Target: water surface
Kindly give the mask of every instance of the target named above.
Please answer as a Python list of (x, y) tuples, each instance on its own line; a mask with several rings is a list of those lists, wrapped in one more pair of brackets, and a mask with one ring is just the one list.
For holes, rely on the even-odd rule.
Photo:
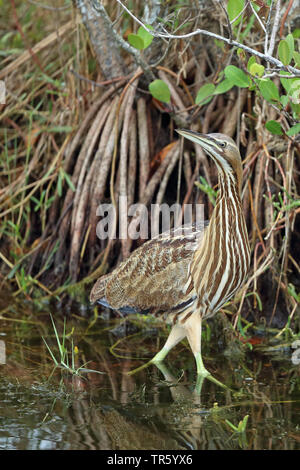
[[(48, 313), (29, 313), (24, 306), (24, 313), (13, 309), (6, 313), (0, 321), (0, 340), (6, 354), (4, 363), (0, 364), (0, 449), (85, 449), (118, 450), (147, 449), (155, 450), (228, 449), (300, 449), (300, 367), (291, 361), (292, 350), (288, 347), (264, 352), (262, 348), (243, 346), (238, 354), (233, 343), (229, 349), (222, 339), (223, 332), (215, 331), (218, 327), (213, 322), (207, 331), (213, 331), (209, 341), (204, 341), (203, 355), (206, 367), (221, 381), (228, 386), (226, 390), (207, 380), (197, 388), (194, 359), (186, 343), (179, 344), (169, 355), (160, 369), (152, 365), (133, 375), (126, 374), (152, 357), (162, 346), (167, 334), (166, 326), (149, 322), (98, 319), (92, 323), (93, 314), (84, 318), (68, 314), (66, 325), (67, 333), (66, 346), (70, 352), (73, 344), (76, 348), (75, 369), (88, 361), (87, 367), (104, 373), (84, 373), (80, 377), (55, 367), (42, 337), (44, 337), (58, 359), (59, 354), (53, 329)], [(235, 432), (228, 422), (236, 426), (246, 415), (250, 415), (244, 433)], [(56, 324), (61, 335), (63, 327), (63, 312), (55, 312)]]

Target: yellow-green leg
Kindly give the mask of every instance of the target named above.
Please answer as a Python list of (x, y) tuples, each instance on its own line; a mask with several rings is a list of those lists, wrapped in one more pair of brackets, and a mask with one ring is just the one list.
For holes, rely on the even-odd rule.
[(177, 345), (180, 341), (186, 337), (186, 330), (179, 325), (178, 326), (177, 324), (173, 326), (168, 338), (164, 346), (154, 357), (150, 362), (155, 363), (157, 363), (162, 362), (170, 350)]
[(129, 372), (128, 371), (128, 375), (132, 375), (147, 367), (152, 364), (157, 364), (163, 361), (170, 350), (180, 342), (186, 335), (185, 329), (178, 325), (174, 325), (164, 346), (151, 360), (139, 367)]
[(205, 377), (209, 375), (210, 373), (205, 367), (203, 362), (202, 357), (201, 351), (195, 354), (196, 365), (197, 367), (197, 374), (202, 376)]
[(227, 386), (223, 384), (213, 377), (209, 371), (205, 367), (202, 359), (201, 348), (202, 324), (202, 320), (201, 316), (198, 312), (194, 312), (188, 320), (185, 325), (187, 337), (195, 358), (197, 369), (197, 373), (198, 377), (206, 378), (220, 386), (227, 389)]
[(203, 363), (201, 352), (201, 347), (202, 325), (202, 319), (199, 312), (194, 312), (191, 316), (187, 321), (185, 325), (187, 337), (189, 343), (195, 358), (196, 362), (197, 370), (197, 374), (205, 377), (209, 375), (209, 373), (205, 367)]
[(218, 385), (224, 388), (228, 388), (226, 386), (213, 377), (205, 367), (202, 359), (201, 350), (201, 336), (202, 320), (199, 312), (194, 312), (183, 326), (178, 324), (174, 325), (164, 346), (151, 360), (137, 368), (129, 372), (128, 375), (132, 375), (138, 372), (152, 364), (158, 364), (164, 360), (170, 350), (178, 344), (183, 339), (187, 337), (196, 361), (197, 371), (198, 377), (207, 378)]

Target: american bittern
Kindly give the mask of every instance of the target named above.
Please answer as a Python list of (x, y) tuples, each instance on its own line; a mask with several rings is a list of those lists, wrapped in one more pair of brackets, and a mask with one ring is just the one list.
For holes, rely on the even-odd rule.
[(90, 294), (90, 300), (124, 313), (140, 313), (160, 316), (173, 325), (169, 336), (164, 346), (150, 362), (157, 363), (163, 360), (169, 351), (186, 336), (196, 360), (198, 374), (206, 377), (209, 373), (203, 365), (201, 353), (201, 320), (212, 316), (236, 293), (246, 279), (250, 262), (250, 251), (247, 230), (241, 203), (242, 165), (239, 150), (232, 139), (222, 134), (201, 134), (188, 130), (178, 130), (179, 134), (201, 146), (214, 161), (218, 169), (219, 191), (215, 207), (207, 227), (197, 227), (189, 231), (175, 229), (170, 235), (163, 234), (145, 243), (137, 249), (111, 273), (98, 279)]

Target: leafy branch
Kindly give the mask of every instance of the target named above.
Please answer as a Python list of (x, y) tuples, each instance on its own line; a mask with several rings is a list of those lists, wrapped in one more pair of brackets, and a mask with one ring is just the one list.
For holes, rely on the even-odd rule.
[[(279, 70), (283, 70), (292, 74), (291, 77), (300, 77), (300, 70), (292, 66), (285, 64), (271, 55), (273, 51), (273, 45), (278, 27), (278, 23), (274, 22), (268, 51), (263, 53), (257, 50), (243, 44), (243, 43), (233, 40), (231, 37), (227, 38), (218, 34), (206, 30), (200, 29), (184, 34), (179, 35), (177, 34), (172, 34), (164, 30), (166, 32), (160, 32), (154, 29), (151, 29), (138, 18), (119, 0), (116, 0), (126, 12), (141, 26), (151, 35), (158, 38), (171, 39), (187, 39), (197, 35), (203, 35), (208, 36), (225, 43), (243, 50), (275, 66)], [(236, 21), (236, 17), (230, 23), (230, 25)], [(278, 4), (281, 2), (278, 0)]]

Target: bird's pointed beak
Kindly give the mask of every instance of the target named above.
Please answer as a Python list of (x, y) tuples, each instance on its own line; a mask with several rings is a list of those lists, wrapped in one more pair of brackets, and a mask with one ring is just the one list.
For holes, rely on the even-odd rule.
[(176, 129), (176, 132), (180, 134), (180, 135), (193, 142), (200, 145), (204, 150), (211, 151), (212, 147), (217, 147), (217, 146), (212, 137), (206, 134), (199, 133), (195, 131), (191, 130), (183, 129)]

